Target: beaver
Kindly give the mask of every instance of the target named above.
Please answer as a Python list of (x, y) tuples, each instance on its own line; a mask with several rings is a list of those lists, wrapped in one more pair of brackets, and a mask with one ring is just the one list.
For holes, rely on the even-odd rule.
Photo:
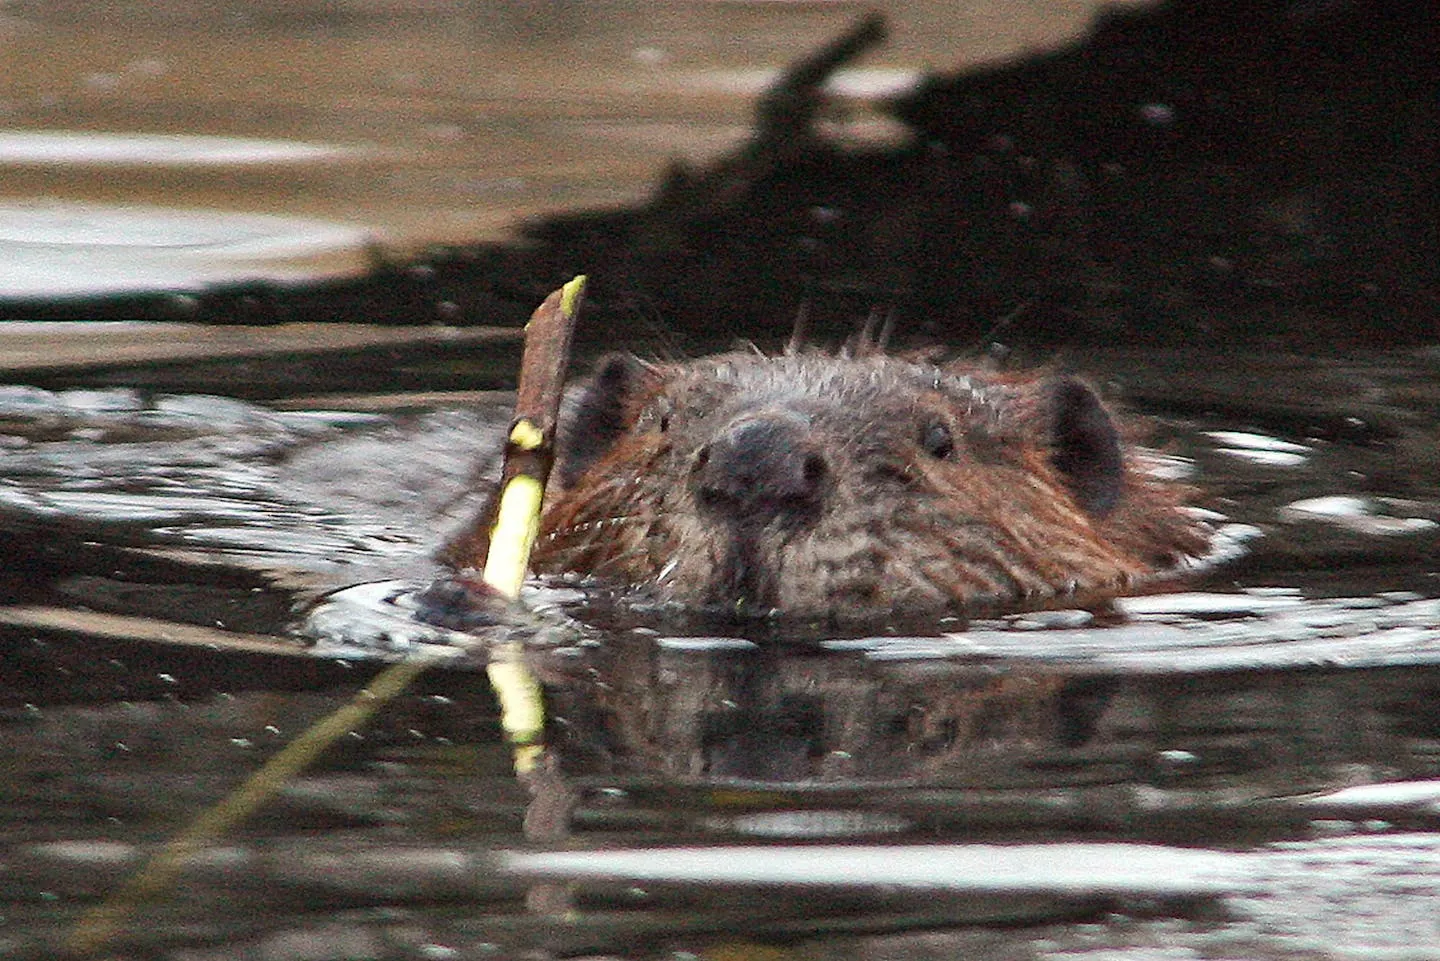
[[(783, 614), (842, 621), (901, 615), (936, 615), (1095, 604), (1163, 578), (1206, 550), (1208, 529), (1185, 505), (1187, 490), (1147, 473), (1114, 416), (1084, 381), (1055, 372), (1000, 373), (962, 362), (942, 363), (873, 350), (806, 350), (775, 355), (738, 351), (685, 362), (646, 362), (628, 354), (606, 357), (583, 389), (562, 433), (560, 457), (531, 562), (536, 573), (578, 572), (633, 587), (663, 602), (743, 614)], [(483, 556), (452, 558), (463, 566), (483, 564)]]

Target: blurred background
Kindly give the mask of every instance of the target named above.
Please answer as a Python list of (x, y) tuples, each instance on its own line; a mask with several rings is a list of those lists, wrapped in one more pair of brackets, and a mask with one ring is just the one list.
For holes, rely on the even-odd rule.
[[(673, 158), (708, 161), (744, 141), (756, 96), (778, 69), (822, 45), (871, 8), (864, 3), (694, 0), (109, 0), (20, 0), (0, 4), (0, 293), (47, 295), (97, 285), (97, 256), (107, 258), (108, 284), (144, 286), (157, 275), (182, 276), (196, 266), (146, 263), (158, 250), (207, 248), (206, 279), (223, 279), (228, 261), (242, 274), (345, 273), (363, 269), (369, 243), (407, 256), (428, 244), (507, 239), (520, 219), (563, 210), (643, 201)], [(1057, 46), (1081, 34), (1100, 5), (1090, 0), (915, 0), (886, 4), (890, 41), (835, 80), (849, 137), (885, 140), (898, 132), (864, 102), (903, 90), (923, 70), (945, 71)], [(238, 213), (286, 216), (284, 222), (219, 216)], [(174, 209), (212, 212), (208, 218), (166, 216)], [(114, 205), (146, 205), (155, 209), (117, 214)], [(86, 249), (80, 261), (56, 254)]]

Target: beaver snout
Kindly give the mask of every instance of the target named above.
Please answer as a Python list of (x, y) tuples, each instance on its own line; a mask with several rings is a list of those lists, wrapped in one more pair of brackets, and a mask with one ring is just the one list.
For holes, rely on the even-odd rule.
[(826, 459), (813, 440), (808, 422), (800, 415), (787, 412), (770, 412), (743, 416), (726, 424), (709, 443), (702, 446), (694, 457), (691, 480), (693, 492), (701, 507), (726, 517), (733, 524), (758, 527), (777, 521), (796, 524), (816, 517), (823, 503), (829, 469)]

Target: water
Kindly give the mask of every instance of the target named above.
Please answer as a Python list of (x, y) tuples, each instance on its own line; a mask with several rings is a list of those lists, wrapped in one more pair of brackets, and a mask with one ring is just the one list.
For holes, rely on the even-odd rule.
[[(46, 197), (82, 205), (92, 223), (107, 224), (136, 205), (211, 212), (222, 230), (229, 212), (300, 219), (331, 240), (345, 230), (403, 254), (433, 244), (513, 237), (518, 221), (550, 212), (641, 201), (676, 156), (699, 162), (719, 156), (746, 138), (755, 90), (796, 55), (831, 38), (864, 10), (853, 3), (484, 2), (439, 0), (418, 4), (353, 1), (278, 4), (109, 1), (102, 4), (6, 4), (0, 20), (0, 129), (0, 162), (7, 198)], [(1083, 31), (1096, 4), (1087, 0), (1032, 0), (971, 11), (932, 1), (895, 5), (891, 43), (840, 86), (856, 102), (892, 91), (920, 68), (996, 59), (1036, 45), (1054, 45)], [(13, 297), (34, 280), (32, 270), (10, 277), (16, 251), (34, 256), (30, 243), (0, 230), (0, 297)], [(96, 276), (52, 260), (46, 282), (94, 286)], [(354, 271), (361, 241), (353, 237), (322, 268)], [(234, 264), (222, 253), (213, 269), (254, 276), (254, 265)]]
[[(1437, 428), (1433, 354), (1423, 351), (1366, 358), (1249, 360), (1244, 389), (1228, 388), (1217, 359), (1090, 355), (1088, 372), (1152, 416), (1166, 469), (1196, 482), (1230, 542), (1230, 557), (1178, 593), (1122, 600), (1119, 620), (1061, 610), (868, 637), (744, 641), (555, 589), (530, 598), (590, 620), (588, 631), (550, 634), (532, 658), (550, 693), (551, 745), (565, 768), (532, 800), (514, 780), (477, 659), (459, 654), (292, 783), (256, 818), (218, 843), (120, 944), (169, 957), (265, 950), (284, 956), (406, 956), (432, 948), (472, 957), (539, 947), (566, 952), (694, 951), (800, 937), (819, 956), (915, 956), (951, 949), (987, 957), (1156, 956), (1157, 947), (1247, 958), (1317, 950), (1380, 951), (1430, 943), (1440, 773), (1431, 703), (1440, 678), (1440, 580), (1435, 567), (1440, 503), (1426, 441)], [(417, 394), (352, 405), (91, 388), (60, 391), (0, 389), (7, 566), (0, 631), (11, 667), (4, 687), (8, 874), (6, 952), (42, 955), (85, 907), (134, 869), (139, 857), (391, 660), (456, 641), (410, 621), (403, 598), (429, 574), (428, 554), (477, 501), (463, 496), (476, 464), (492, 459), (508, 411), (504, 394), (460, 404)], [(587, 853), (564, 860), (517, 852), (567, 838)], [(1341, 379), (1353, 393), (1320, 392), (1302, 417), (1291, 400)]]
[[(140, 867), (140, 861), (393, 659), (449, 652), (415, 687), (293, 779), (258, 814), (219, 838), (117, 937), (116, 956), (164, 958), (489, 958), (553, 954), (725, 958), (1433, 958), (1440, 807), (1440, 566), (1440, 388), (1434, 350), (1296, 356), (1205, 347), (1182, 352), (1102, 350), (1060, 359), (1152, 419), (1162, 469), (1193, 481), (1224, 532), (1228, 557), (1174, 593), (1122, 600), (1114, 617), (1059, 610), (961, 623), (895, 625), (881, 636), (742, 637), (552, 585), (526, 599), (585, 621), (548, 630), (530, 656), (549, 693), (550, 744), (564, 771), (518, 783), (481, 666), (450, 634), (415, 624), (407, 605), (440, 539), (478, 505), (474, 473), (495, 456), (519, 352), (513, 333), (299, 324), (264, 329), (121, 323), (0, 326), (0, 806), (0, 957), (51, 958), (76, 921)], [(856, 15), (848, 3), (4, 4), (0, 88), (7, 201), (0, 286), (45, 281), (47, 294), (163, 286), (183, 312), (193, 284), (218, 277), (343, 275), (368, 265), (372, 242), (400, 252), (436, 242), (505, 238), (525, 216), (643, 198), (671, 156), (708, 159), (739, 142), (762, 79)], [(895, 38), (836, 86), (860, 99), (902, 87), (919, 67), (978, 62), (1075, 33), (1090, 4), (895, 4)], [(837, 121), (850, 137), (883, 141), (894, 133), (856, 103)], [(667, 352), (645, 319), (609, 339)]]

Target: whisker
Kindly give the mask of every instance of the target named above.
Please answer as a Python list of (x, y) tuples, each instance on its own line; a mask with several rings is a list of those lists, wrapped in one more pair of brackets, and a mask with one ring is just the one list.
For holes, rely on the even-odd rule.
[(790, 337), (783, 351), (785, 356), (796, 356), (803, 350), (809, 333), (810, 309), (810, 300), (807, 298), (802, 300), (798, 308)]

